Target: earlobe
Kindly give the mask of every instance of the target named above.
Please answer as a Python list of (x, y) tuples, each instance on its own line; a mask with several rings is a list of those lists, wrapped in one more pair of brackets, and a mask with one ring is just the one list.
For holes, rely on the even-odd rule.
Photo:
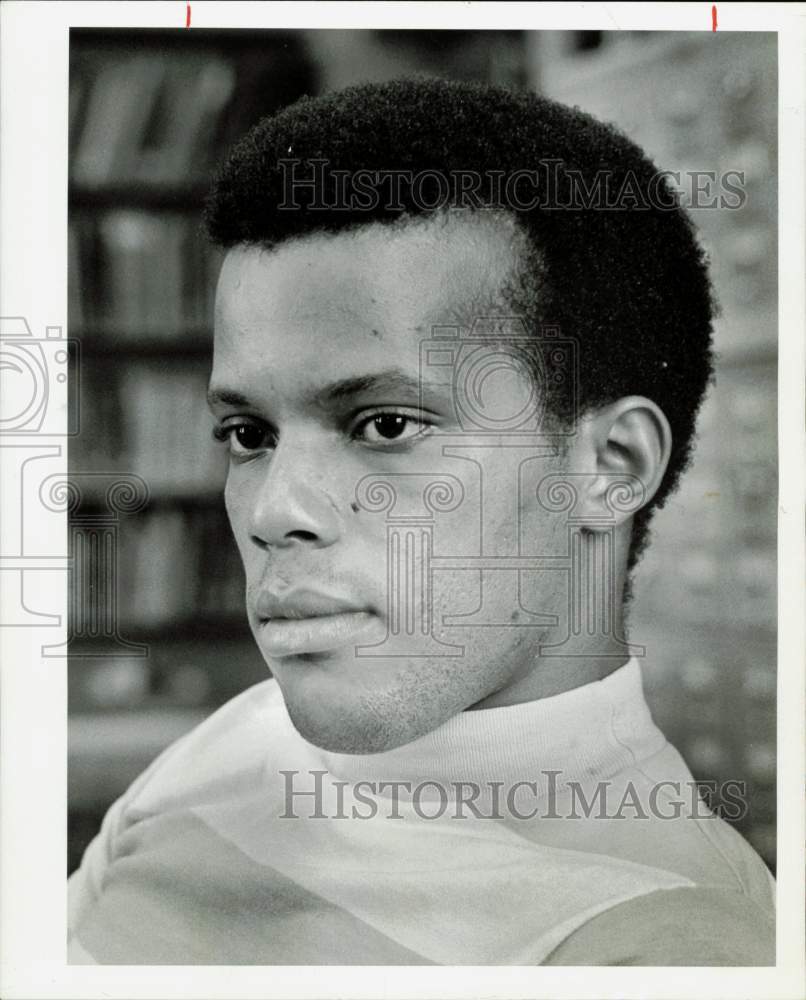
[(583, 514), (586, 525), (591, 530), (618, 525), (649, 503), (661, 485), (671, 454), (672, 436), (668, 420), (659, 406), (645, 397), (633, 396), (620, 399), (596, 412), (590, 419), (589, 430), (592, 458), (595, 466), (586, 495)]

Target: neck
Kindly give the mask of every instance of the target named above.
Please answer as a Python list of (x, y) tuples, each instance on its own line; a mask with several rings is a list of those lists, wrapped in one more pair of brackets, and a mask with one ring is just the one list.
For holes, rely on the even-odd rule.
[(605, 678), (627, 662), (630, 656), (623, 648), (613, 643), (610, 653), (602, 655), (603, 646), (601, 642), (595, 647), (598, 655), (592, 651), (586, 652), (564, 652), (562, 656), (538, 656), (528, 674), (471, 706), (469, 710), (478, 710), (513, 705), (553, 696)]
[[(535, 652), (521, 673), (510, 679), (505, 686), (471, 706), (471, 710), (499, 707), (550, 697), (605, 678), (627, 662), (632, 653), (625, 640), (622, 596), (626, 577), (626, 553), (624, 538), (608, 558), (603, 535), (595, 532), (580, 532), (576, 552), (578, 561), (569, 575), (572, 586), (571, 594), (563, 590), (553, 610), (558, 611), (558, 625), (539, 637)], [(608, 601), (602, 601), (602, 595), (607, 595)], [(565, 640), (556, 638), (565, 634)]]
[(473, 782), (489, 790), (493, 782), (510, 786), (526, 780), (536, 782), (544, 795), (550, 772), (562, 773), (563, 780), (590, 783), (603, 779), (658, 750), (666, 742), (652, 720), (643, 696), (639, 660), (633, 659), (599, 683), (583, 685), (562, 694), (481, 711), (463, 711), (413, 742), (378, 753), (358, 754), (332, 753), (306, 744), (311, 757), (300, 770), (322, 769), (337, 778), (349, 781), (372, 780), (438, 783), (455, 794), (454, 783)]

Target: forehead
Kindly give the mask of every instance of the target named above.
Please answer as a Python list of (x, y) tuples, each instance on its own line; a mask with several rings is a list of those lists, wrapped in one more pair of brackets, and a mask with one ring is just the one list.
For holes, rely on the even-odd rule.
[(471, 326), (474, 316), (502, 310), (501, 289), (517, 264), (519, 244), (514, 225), (503, 219), (480, 215), (413, 222), (403, 227), (376, 224), (340, 234), (315, 234), (290, 241), (270, 251), (254, 247), (235, 247), (224, 259), (216, 300), (215, 369), (220, 374), (262, 370), (276, 379), (312, 376), (323, 367), (340, 377), (371, 364), (414, 363), (419, 356), (419, 345), (439, 325)]

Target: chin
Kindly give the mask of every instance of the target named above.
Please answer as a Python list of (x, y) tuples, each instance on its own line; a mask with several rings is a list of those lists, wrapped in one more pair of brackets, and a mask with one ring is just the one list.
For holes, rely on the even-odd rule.
[(346, 710), (341, 709), (331, 704), (320, 710), (307, 704), (299, 704), (292, 698), (286, 698), (286, 705), (293, 725), (302, 738), (311, 744), (327, 752), (343, 754), (373, 754), (392, 749), (415, 738), (399, 731), (376, 716), (363, 713), (356, 707)]
[(440, 699), (423, 697), (424, 692), (413, 683), (411, 692), (400, 677), (386, 685), (377, 683), (383, 667), (378, 663), (378, 672), (369, 671), (375, 683), (369, 686), (353, 678), (351, 682), (333, 677), (301, 665), (291, 671), (279, 670), (275, 675), (282, 692), (290, 718), (296, 730), (307, 742), (328, 752), (347, 754), (372, 754), (394, 749), (421, 737), (443, 723), (454, 712), (440, 709)]

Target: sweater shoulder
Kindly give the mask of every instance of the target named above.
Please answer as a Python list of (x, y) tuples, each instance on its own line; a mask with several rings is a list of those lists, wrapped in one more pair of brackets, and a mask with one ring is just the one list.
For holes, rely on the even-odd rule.
[(615, 906), (589, 920), (564, 940), (543, 963), (549, 965), (692, 966), (769, 966), (775, 964), (775, 929), (773, 916), (758, 906), (745, 894), (735, 891), (698, 887), (683, 887), (654, 891)]
[[(690, 811), (671, 821), (665, 818), (653, 826), (656, 838), (672, 868), (687, 875), (698, 886), (733, 890), (748, 896), (767, 909), (774, 906), (774, 882), (768, 868), (755, 850), (736, 829), (716, 812), (712, 811), (697, 791), (696, 797), (685, 796)], [(668, 743), (665, 750), (641, 765), (641, 770), (651, 789), (661, 789), (671, 773), (677, 779), (688, 778), (680, 784), (693, 794), (697, 786), (680, 754)], [(656, 800), (657, 809), (662, 812), (668, 805), (660, 795)], [(673, 802), (673, 791), (667, 798)]]
[(185, 808), (215, 800), (226, 789), (231, 791), (245, 782), (253, 782), (264, 770), (270, 734), (282, 723), (284, 707), (280, 690), (274, 679), (268, 679), (245, 690), (226, 703), (188, 733), (170, 745), (151, 766), (142, 780), (136, 782), (126, 810), (129, 821), (170, 809)]

